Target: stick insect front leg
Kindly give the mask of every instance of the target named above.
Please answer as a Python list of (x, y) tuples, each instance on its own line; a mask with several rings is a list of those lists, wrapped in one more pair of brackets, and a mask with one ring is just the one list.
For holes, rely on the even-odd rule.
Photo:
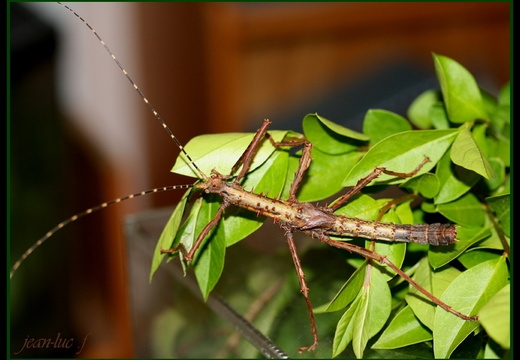
[[(230, 179), (238, 170), (242, 166), (241, 170), (232, 183), (239, 184), (241, 178), (242, 180), (249, 170), (253, 159), (263, 138), (267, 133), (267, 129), (271, 123), (269, 120), (265, 119), (261, 126), (257, 131), (249, 145), (231, 169), (230, 175), (224, 176), (214, 171), (213, 171), (211, 179), (206, 178), (204, 183), (201, 188), (207, 187), (209, 190), (212, 181), (219, 184), (222, 181)], [(217, 225), (224, 211), (231, 203), (223, 196), (223, 201), (216, 214), (212, 220), (205, 226), (190, 249), (186, 250), (183, 244), (179, 244), (177, 247), (170, 249), (164, 249), (160, 251), (163, 253), (172, 253), (180, 250), (187, 262), (193, 260), (195, 252), (197, 251), (204, 239), (215, 225)], [(269, 137), (268, 137), (273, 144), (274, 144), (273, 140)]]

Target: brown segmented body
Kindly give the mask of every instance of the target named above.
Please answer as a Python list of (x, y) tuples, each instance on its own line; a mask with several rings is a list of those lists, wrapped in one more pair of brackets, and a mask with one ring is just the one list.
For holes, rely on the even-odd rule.
[(456, 226), (451, 224), (398, 224), (364, 220), (357, 218), (334, 214), (330, 208), (306, 203), (271, 198), (245, 191), (241, 186), (235, 183), (226, 182), (221, 174), (215, 171), (208, 182), (196, 186), (209, 193), (218, 194), (229, 204), (250, 210), (271, 218), (287, 227), (304, 232), (314, 237), (324, 234), (331, 236), (348, 237), (359, 237), (368, 239), (395, 242), (410, 242), (440, 246), (450, 245), (456, 241)]

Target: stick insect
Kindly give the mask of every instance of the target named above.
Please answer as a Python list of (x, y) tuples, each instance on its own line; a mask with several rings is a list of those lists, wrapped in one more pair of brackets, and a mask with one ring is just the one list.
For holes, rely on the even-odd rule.
[[(11, 277), (23, 260), (47, 239), (64, 226), (83, 216), (121, 201), (150, 193), (191, 187), (221, 196), (223, 200), (215, 216), (197, 237), (195, 242), (189, 249), (183, 244), (176, 244), (173, 248), (160, 250), (162, 254), (180, 252), (185, 262), (193, 261), (197, 251), (207, 236), (218, 223), (225, 210), (232, 205), (240, 207), (274, 219), (278, 222), (285, 233), (297, 272), (302, 292), (308, 309), (313, 340), (311, 345), (300, 348), (301, 351), (312, 350), (318, 345), (318, 339), (312, 306), (308, 293), (308, 288), (296, 250), (293, 235), (294, 231), (301, 231), (332, 247), (356, 253), (370, 260), (386, 265), (444, 310), (466, 320), (476, 320), (476, 316), (468, 316), (455, 310), (429, 293), (386, 257), (371, 250), (344, 241), (334, 240), (329, 236), (348, 237), (361, 237), (373, 240), (412, 242), (440, 246), (451, 245), (456, 240), (456, 227), (448, 224), (439, 224), (403, 225), (362, 220), (333, 213), (344, 205), (366, 185), (383, 174), (400, 178), (405, 178), (413, 176), (420, 172), (429, 160), (427, 157), (408, 172), (396, 172), (383, 168), (377, 168), (363, 178), (347, 193), (328, 206), (319, 206), (306, 202), (299, 202), (297, 192), (311, 163), (312, 144), (304, 139), (275, 141), (268, 131), (270, 122), (266, 120), (254, 136), (250, 144), (232, 168), (228, 176), (215, 171), (209, 175), (200, 169), (147, 100), (103, 41), (98, 37), (102, 43), (176, 144), (201, 179), (200, 183), (187, 186), (173, 186), (155, 189), (116, 199), (76, 215), (61, 223), (26, 252), (19, 261), (14, 264), (11, 273)], [(303, 148), (297, 171), (290, 187), (288, 201), (260, 195), (245, 190), (240, 183), (247, 176), (259, 145), (265, 140), (275, 148), (299, 146)]]

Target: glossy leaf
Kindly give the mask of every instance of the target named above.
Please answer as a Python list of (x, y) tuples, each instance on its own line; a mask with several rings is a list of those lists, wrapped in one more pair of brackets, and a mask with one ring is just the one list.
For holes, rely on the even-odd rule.
[(470, 226), (480, 226), (484, 224), (485, 217), (486, 215), (482, 205), (475, 195), (471, 193), (466, 193), (464, 196), (454, 201), (447, 203), (438, 205), (438, 211), (447, 218), (458, 224)]
[[(437, 270), (433, 270), (425, 256), (419, 262), (415, 272), (412, 278), (425, 289), (436, 296), (440, 296), (448, 286), (460, 273), (456, 268), (448, 267)], [(437, 306), (416, 288), (410, 285), (410, 289), (405, 299), (415, 315), (420, 321), (424, 325), (429, 329), (433, 329), (434, 316)], [(438, 311), (444, 311), (442, 309)]]
[(178, 230), (180, 226), (183, 214), (187, 204), (187, 200), (194, 189), (189, 189), (183, 196), (170, 217), (161, 234), (154, 250), (149, 279), (151, 283), (154, 274), (167, 254), (160, 253), (162, 249), (170, 249), (172, 246)]
[(420, 95), (412, 102), (407, 111), (407, 115), (411, 122), (413, 124), (420, 129), (430, 129), (433, 125), (432, 120), (430, 115), (431, 107), (441, 101), (441, 95), (439, 91), (435, 90), (427, 90)]
[(489, 159), (489, 164), (492, 170), (495, 175), (494, 177), (489, 179), (485, 179), (485, 182), (491, 192), (498, 190), (504, 183), (506, 178), (506, 168), (503, 162), (500, 158), (493, 157)]
[[(254, 133), (225, 133), (221, 134), (211, 134), (198, 136), (189, 141), (184, 148), (199, 168), (208, 176), (213, 169), (223, 174), (229, 174), (232, 168), (251, 142), (254, 136)], [(264, 162), (275, 150), (270, 142), (264, 140), (253, 160), (250, 170), (254, 170)], [(177, 159), (171, 171), (178, 174), (194, 177), (199, 177), (198, 173), (191, 167), (182, 154)], [(280, 142), (288, 131), (271, 130), (269, 133), (275, 141)]]
[(419, 193), (425, 198), (433, 198), (439, 191), (440, 186), (440, 182), (438, 178), (435, 174), (427, 173), (412, 178), (404, 183), (400, 185), (400, 187), (412, 190), (415, 193)]
[(473, 121), (477, 119), (486, 119), (487, 117), (479, 88), (473, 76), (461, 65), (457, 62), (445, 56), (433, 54), (436, 73), (440, 84), (444, 102), (447, 110), (450, 121), (457, 123), (461, 123)]
[[(194, 265), (194, 271), (201, 291), (204, 299), (206, 299), (211, 291), (214, 287), (223, 271), (226, 245), (223, 227), (225, 225), (221, 222), (215, 227), (214, 227), (197, 252), (193, 261)], [(196, 232), (194, 232), (195, 238), (201, 233), (203, 227), (208, 224), (212, 220), (220, 206), (219, 202), (210, 202), (208, 206), (203, 206), (197, 218)]]
[[(366, 220), (375, 220), (377, 217), (381, 209), (388, 201), (388, 199), (374, 199), (368, 195), (363, 194), (352, 198), (349, 202), (338, 209), (335, 213), (336, 214), (342, 215), (350, 217), (354, 217)], [(341, 240), (341, 238), (334, 238), (337, 240)]]
[(457, 242), (449, 246), (443, 247), (430, 247), (428, 258), (431, 265), (434, 269), (440, 268), (456, 258), (472, 245), (485, 238), (491, 234), (489, 227), (484, 227), (476, 226), (468, 227), (464, 226), (457, 229)]
[(510, 195), (506, 194), (507, 195), (502, 195), (490, 197), (486, 199), (489, 204), (495, 213), (501, 225), (502, 231), (508, 236), (510, 236), (510, 230), (511, 226), (510, 221), (511, 208)]
[(368, 137), (365, 135), (354, 131), (337, 124), (317, 114), (309, 114), (304, 117), (302, 125), (305, 136), (315, 147), (326, 153), (333, 154), (342, 154), (354, 150), (363, 142), (368, 141)]
[(510, 285), (508, 284), (500, 290), (482, 307), (478, 313), (479, 319), (480, 322), (486, 331), (492, 339), (505, 349), (510, 349), (510, 299), (511, 298), (510, 291)]
[[(307, 172), (305, 179), (297, 194), (298, 200), (302, 202), (312, 202), (322, 200), (337, 193), (343, 188), (342, 183), (343, 178), (358, 161), (362, 157), (363, 153), (354, 151), (343, 154), (333, 155), (328, 154), (321, 151), (317, 148), (312, 148), (312, 162), (310, 167)], [(287, 198), (290, 185), (293, 180), (298, 165), (295, 160), (295, 165), (288, 175), (288, 180), (286, 183), (287, 191), (284, 198)]]
[[(491, 260), (475, 266), (467, 270), (457, 277), (449, 286), (441, 297), (441, 300), (449, 304), (453, 304), (454, 309), (468, 315), (472, 315), (477, 314), (482, 307), (502, 288), (507, 285), (509, 276), (504, 256), (497, 261)], [(433, 333), (434, 337), (434, 353), (437, 358), (446, 358), (450, 356), (457, 346), (479, 326), (478, 322), (469, 322), (444, 311), (437, 310), (435, 314)]]
[(487, 179), (494, 177), (493, 171), (488, 161), (475, 142), (469, 130), (464, 127), (459, 133), (452, 146), (450, 152), (450, 156), (453, 162), (458, 165), (475, 172)]
[(377, 109), (371, 109), (366, 113), (363, 124), (363, 133), (370, 137), (369, 145), (373, 145), (383, 139), (391, 135), (401, 132), (411, 130), (411, 125), (406, 119), (399, 115), (389, 111)]
[(365, 278), (365, 274), (367, 262), (365, 261), (350, 277), (341, 288), (331, 301), (327, 304), (316, 309), (315, 308), (315, 313), (330, 312), (337, 311), (344, 308), (348, 305), (355, 299), (361, 288), (363, 284)]
[[(279, 175), (287, 172), (289, 154), (283, 151), (278, 151), (271, 156), (262, 166), (247, 175), (247, 177), (243, 184), (244, 188), (248, 191), (253, 191), (257, 194), (263, 193), (267, 196), (275, 198), (279, 197), (285, 183), (285, 179)], [(222, 220), (225, 224), (224, 229), (226, 246), (230, 246), (245, 238), (262, 226), (265, 217), (261, 216), (259, 217), (256, 213), (235, 207), (226, 209), (226, 215)]]
[(458, 261), (466, 268), (470, 268), (484, 262), (489, 260), (498, 259), (501, 255), (501, 253), (493, 252), (486, 249), (479, 249), (478, 247), (474, 247), (465, 252), (458, 257)]
[[(449, 129), (445, 130), (420, 130), (403, 132), (388, 137), (374, 145), (356, 165), (351, 170), (343, 183), (344, 186), (354, 186), (358, 180), (368, 175), (377, 167), (383, 167), (389, 170), (397, 172), (411, 172), (424, 160), (425, 156), (429, 157), (431, 161), (425, 164), (416, 175), (428, 172), (438, 161), (454, 140), (458, 131), (454, 129)], [(390, 184), (400, 183), (405, 181), (405, 180), (384, 174), (372, 182), (377, 183), (384, 182)]]
[(444, 103), (437, 103), (430, 107), (429, 115), (434, 128), (437, 129), (448, 129), (450, 128), (450, 124)]
[(409, 306), (406, 306), (398, 312), (384, 331), (372, 348), (377, 349), (393, 349), (431, 340), (432, 336), (431, 332), (423, 325), (418, 320)]
[(435, 196), (435, 204), (441, 204), (446, 203), (454, 200), (460, 197), (469, 191), (473, 185), (477, 183), (480, 178), (480, 176), (474, 172), (459, 166), (452, 163), (448, 152), (440, 160), (437, 166), (435, 174), (437, 175), (440, 183), (440, 188), (438, 192)]
[(367, 343), (383, 326), (390, 315), (391, 307), (391, 294), (385, 279), (376, 268), (370, 267), (367, 270), (366, 280), (356, 298), (352, 303), (339, 322), (334, 336), (333, 351), (332, 356), (335, 357), (341, 353), (351, 341), (353, 345), (354, 352), (358, 358), (362, 357)]
[[(504, 130), (501, 132), (497, 132), (491, 137), (486, 137), (487, 146), (489, 150), (489, 157), (495, 157), (500, 158), (506, 167), (510, 166), (511, 151), (511, 147), (509, 129), (509, 123), (503, 124)], [(509, 114), (509, 105), (508, 109), (503, 111), (507, 111)]]

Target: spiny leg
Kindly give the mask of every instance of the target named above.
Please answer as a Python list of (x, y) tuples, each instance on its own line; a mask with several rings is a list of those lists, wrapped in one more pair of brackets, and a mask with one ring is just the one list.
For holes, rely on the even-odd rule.
[(186, 261), (190, 262), (193, 258), (195, 253), (200, 246), (203, 240), (209, 233), (212, 228), (217, 225), (224, 211), (230, 204), (226, 202), (223, 202), (217, 211), (216, 215), (214, 217), (203, 229), (197, 238), (191, 249), (187, 252), (183, 244), (180, 244), (174, 248), (170, 249), (161, 249), (161, 253), (172, 253), (178, 251), (182, 253)]
[(288, 226), (281, 226), (285, 230), (285, 234), (290, 250), (291, 254), (296, 270), (300, 284), (300, 288), (306, 302), (307, 307), (310, 320), (311, 330), (314, 340), (313, 344), (309, 346), (299, 348), (298, 350), (300, 353), (304, 351), (310, 351), (314, 349), (318, 344), (318, 338), (316, 325), (313, 311), (311, 302), (309, 296), (309, 289), (306, 282), (304, 272), (302, 268), (301, 263), (297, 254), (296, 247), (294, 242), (291, 228)]
[(262, 126), (258, 129), (253, 139), (244, 152), (232, 168), (231, 175), (235, 173), (242, 164), (243, 166), (240, 172), (237, 176), (234, 182), (238, 184), (239, 181), (246, 175), (249, 170), (252, 161), (258, 149), (258, 146), (263, 137), (267, 134), (267, 129), (271, 123), (268, 119), (264, 119)]
[(331, 240), (326, 234), (320, 234), (319, 237), (322, 242), (334, 247), (356, 253), (368, 259), (375, 260), (392, 268), (396, 273), (413, 286), (424, 295), (429, 298), (432, 302), (439, 306), (446, 311), (451, 313), (464, 320), (471, 321), (479, 320), (477, 315), (469, 316), (463, 314), (453, 309), (447, 304), (442, 301), (426, 290), (403, 271), (384, 256), (376, 253), (370, 250), (347, 242)]
[(266, 137), (268, 137), (273, 146), (277, 147), (286, 146), (291, 146), (291, 147), (303, 145), (302, 151), (302, 155), (299, 161), (299, 165), (294, 177), (293, 181), (291, 185), (289, 196), (289, 201), (297, 201), (296, 197), (296, 193), (303, 179), (304, 174), (310, 166), (312, 159), (311, 160), (312, 143), (306, 140), (298, 140), (283, 142), (275, 142), (270, 135), (266, 132)]
[(265, 119), (261, 127), (257, 131), (253, 139), (244, 152), (232, 168), (231, 174), (235, 173), (241, 165), (243, 165), (241, 170), (234, 182), (238, 184), (238, 183), (248, 172), (253, 159), (258, 149), (260, 142), (264, 136), (269, 139), (269, 140), (274, 147), (290, 146), (291, 147), (303, 145), (303, 153), (301, 158), (299, 167), (291, 187), (289, 200), (296, 201), (295, 194), (303, 178), (304, 173), (310, 165), (311, 160), (310, 156), (312, 145), (311, 143), (305, 140), (300, 140), (275, 142), (271, 136), (267, 133), (267, 129), (271, 123), (269, 120)]
[(355, 186), (351, 188), (348, 192), (340, 197), (334, 202), (328, 207), (334, 211), (335, 211), (347, 202), (351, 197), (360, 192), (362, 188), (369, 184), (371, 181), (375, 179), (383, 173), (389, 175), (396, 176), (401, 178), (405, 178), (414, 176), (426, 163), (430, 161), (429, 157), (425, 157), (423, 161), (412, 171), (407, 173), (403, 173), (391, 171), (385, 168), (381, 168), (377, 167), (367, 176), (359, 180)]
[[(281, 227), (285, 230), (285, 234), (298, 277), (301, 291), (305, 299), (310, 321), (311, 328), (311, 332), (313, 336), (313, 342), (310, 346), (302, 347), (297, 350), (300, 352), (314, 350), (318, 344), (318, 337), (314, 314), (309, 296), (309, 288), (306, 282), (304, 272), (299, 259), (293, 237), (292, 228), (288, 225), (282, 225)], [(266, 134), (273, 146), (279, 147), (282, 146), (298, 146), (303, 145), (302, 154), (299, 161), (299, 165), (291, 184), (289, 196), (289, 201), (297, 202), (296, 193), (303, 179), (305, 172), (309, 167), (312, 160), (311, 158), (312, 144), (308, 141), (304, 140), (300, 141), (280, 142), (275, 142), (267, 132)]]

